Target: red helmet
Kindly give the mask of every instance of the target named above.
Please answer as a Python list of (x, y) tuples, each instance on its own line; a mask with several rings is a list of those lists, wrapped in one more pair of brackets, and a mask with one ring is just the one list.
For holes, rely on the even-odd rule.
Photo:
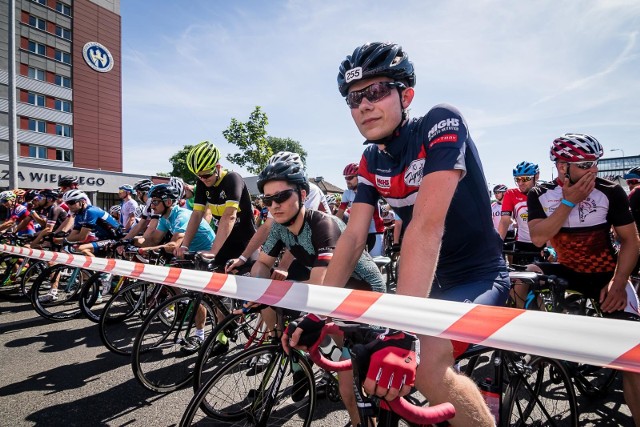
[(566, 134), (555, 139), (551, 145), (550, 154), (550, 159), (553, 161), (577, 162), (588, 161), (595, 161), (602, 157), (603, 153), (603, 149), (601, 145), (595, 137), (585, 134)]
[(358, 164), (356, 163), (350, 163), (344, 168), (343, 172), (343, 176), (353, 176), (358, 174)]

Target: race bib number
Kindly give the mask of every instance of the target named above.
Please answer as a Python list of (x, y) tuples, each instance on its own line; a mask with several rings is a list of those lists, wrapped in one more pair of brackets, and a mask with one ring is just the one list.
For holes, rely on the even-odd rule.
[(354, 80), (357, 80), (362, 78), (362, 67), (357, 67), (350, 70), (345, 73), (345, 79), (346, 83), (349, 83)]

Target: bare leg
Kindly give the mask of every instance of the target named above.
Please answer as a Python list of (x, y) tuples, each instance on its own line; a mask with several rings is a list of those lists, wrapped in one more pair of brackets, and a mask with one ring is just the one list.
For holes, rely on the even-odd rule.
[(623, 389), (625, 400), (631, 412), (635, 425), (640, 426), (640, 373), (624, 372), (623, 375)]

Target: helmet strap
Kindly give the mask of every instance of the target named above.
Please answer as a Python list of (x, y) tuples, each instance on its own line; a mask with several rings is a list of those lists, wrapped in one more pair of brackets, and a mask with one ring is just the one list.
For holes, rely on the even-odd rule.
[(301, 192), (300, 186), (297, 186), (297, 192), (299, 200), (298, 201), (298, 208), (296, 212), (293, 217), (284, 224), (287, 228), (288, 227), (294, 224), (298, 217), (302, 209), (303, 205), (302, 197)]

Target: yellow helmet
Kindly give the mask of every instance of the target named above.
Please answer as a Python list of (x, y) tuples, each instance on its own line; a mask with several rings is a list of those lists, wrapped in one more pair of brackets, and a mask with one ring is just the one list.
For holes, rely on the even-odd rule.
[(214, 144), (208, 141), (203, 141), (191, 149), (187, 156), (186, 160), (187, 166), (192, 173), (197, 174), (202, 171), (209, 171), (214, 169), (220, 159), (220, 152)]

